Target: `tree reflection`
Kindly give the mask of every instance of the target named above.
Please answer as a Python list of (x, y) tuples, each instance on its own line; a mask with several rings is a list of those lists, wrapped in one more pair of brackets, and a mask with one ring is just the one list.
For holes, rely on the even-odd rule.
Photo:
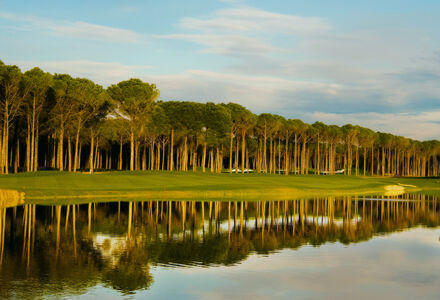
[(149, 258), (146, 252), (141, 247), (133, 247), (121, 255), (119, 257), (116, 264), (104, 272), (103, 276), (103, 280), (105, 284), (125, 294), (130, 294), (137, 290), (148, 289), (153, 282), (153, 278), (149, 271)]
[[(347, 244), (365, 241), (377, 235), (398, 231), (420, 225), (431, 227), (439, 226), (440, 220), (437, 195), (412, 194), (390, 199), (385, 196), (365, 197), (327, 197), (303, 200), (263, 201), (250, 202), (240, 201), (161, 201), (100, 203), (48, 206), (28, 204), (14, 208), (0, 208), (0, 258), (1, 298), (25, 297), (26, 289), (16, 287), (20, 283), (28, 283), (36, 296), (52, 295), (56, 296), (76, 294), (100, 283), (126, 294), (150, 287), (154, 281), (149, 269), (158, 265), (177, 266), (202, 266), (231, 265), (240, 263), (253, 253), (267, 254), (284, 248), (297, 249), (306, 244), (316, 246), (331, 242)], [(64, 230), (60, 229), (62, 219), (64, 224)]]

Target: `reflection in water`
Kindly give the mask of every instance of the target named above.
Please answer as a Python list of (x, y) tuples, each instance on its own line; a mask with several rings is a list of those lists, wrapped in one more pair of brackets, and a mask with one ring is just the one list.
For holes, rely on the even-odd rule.
[(355, 243), (370, 239), (375, 235), (402, 230), (419, 225), (430, 227), (439, 226), (440, 216), (437, 197), (433, 196), (404, 194), (392, 199), (381, 197), (333, 197), (285, 201), (258, 201), (254, 202), (238, 201), (166, 201), (93, 203), (74, 205), (41, 206), (29, 204), (15, 208), (0, 208), (0, 298), (57, 295), (69, 295), (82, 294), (91, 287), (101, 284), (124, 293), (130, 293), (150, 287), (153, 281), (149, 266), (185, 267), (190, 266), (237, 265), (253, 253), (267, 254), (285, 248), (296, 249), (306, 244), (318, 246), (328, 242)]

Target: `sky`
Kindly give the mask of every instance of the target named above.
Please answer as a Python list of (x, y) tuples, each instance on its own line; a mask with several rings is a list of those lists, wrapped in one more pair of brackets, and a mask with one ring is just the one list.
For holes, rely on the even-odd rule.
[(36, 66), (52, 73), (68, 73), (76, 77), (85, 77), (105, 86), (131, 78), (138, 78), (157, 85), (163, 100), (234, 102), (244, 105), (255, 113), (270, 112), (312, 123), (316, 121), (340, 125), (350, 123), (421, 140), (440, 139), (440, 17), (440, 0), (365, 0), (355, 1), (329, 0), (287, 1), (282, 0), (262, 1), (231, 0), (93, 1), (0, 0), (0, 60), (7, 64), (16, 64), (24, 71)]

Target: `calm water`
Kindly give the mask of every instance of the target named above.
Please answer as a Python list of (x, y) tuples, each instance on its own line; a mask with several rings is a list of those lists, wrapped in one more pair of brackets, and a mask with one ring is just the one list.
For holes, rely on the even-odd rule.
[(327, 298), (440, 299), (440, 216), (439, 199), (433, 196), (405, 194), (397, 197), (334, 197), (286, 201), (234, 202), (166, 201), (91, 203), (65, 206), (43, 206), (31, 204), (0, 209), (1, 264), (0, 268), (0, 299), (50, 298), (109, 299), (122, 297), (131, 299), (156, 298), (199, 298), (203, 299), (244, 298), (301, 298), (306, 299)]

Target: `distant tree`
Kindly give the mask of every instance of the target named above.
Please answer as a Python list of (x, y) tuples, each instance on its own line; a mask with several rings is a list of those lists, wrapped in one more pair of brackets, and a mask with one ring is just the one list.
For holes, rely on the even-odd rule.
[(235, 164), (236, 172), (238, 172), (239, 160), (239, 138), (241, 135), (242, 143), (242, 170), (244, 170), (245, 162), (245, 149), (246, 131), (250, 128), (255, 125), (256, 121), (256, 117), (249, 110), (238, 104), (233, 103), (229, 103), (224, 106), (228, 109), (230, 113), (233, 126), (231, 128), (231, 133), (230, 156), (230, 173), (232, 169), (232, 162), (231, 164), (232, 156), (232, 136), (234, 132), (236, 136), (236, 147)]
[(129, 120), (130, 126), (130, 170), (134, 171), (135, 131), (138, 123), (142, 118), (151, 113), (152, 105), (154, 101), (158, 98), (160, 93), (154, 84), (151, 84), (143, 82), (139, 79), (131, 79), (126, 81), (122, 81), (115, 85), (111, 85), (108, 89), (108, 92), (113, 99), (117, 101), (117, 110), (121, 115)]
[(352, 149), (353, 145), (358, 133), (358, 129), (354, 126), (350, 124), (347, 124), (343, 126), (342, 125), (341, 129), (344, 135), (344, 139), (346, 148), (346, 153), (344, 156), (344, 174), (351, 175), (353, 164), (353, 156)]
[[(112, 106), (112, 103), (108, 95), (102, 86), (98, 85), (88, 79), (78, 78), (73, 80), (72, 85), (73, 93), (72, 97), (73, 107), (73, 116), (76, 121), (76, 133), (74, 155), (73, 173), (77, 171), (78, 166), (79, 144), (79, 139), (81, 130), (86, 123), (94, 124), (97, 116), (99, 120), (102, 119), (104, 113), (109, 113)], [(93, 140), (93, 125), (90, 129), (91, 139), (91, 143)]]
[(130, 128), (128, 120), (120, 117), (116, 118), (112, 116), (107, 118), (104, 125), (102, 125), (106, 127), (107, 136), (110, 141), (118, 144), (119, 148), (117, 163), (117, 169), (122, 171), (123, 167), (123, 146), (126, 142), (130, 140)]
[(55, 103), (51, 110), (51, 114), (52, 126), (54, 133), (57, 138), (58, 142), (56, 157), (56, 165), (60, 171), (64, 171), (64, 139), (65, 129), (67, 122), (71, 122), (74, 111), (75, 104), (73, 100), (75, 95), (74, 84), (74, 79), (70, 76), (66, 74), (55, 74), (53, 84), (53, 88), (55, 99)]
[(16, 66), (5, 65), (0, 62), (0, 116), (3, 122), (2, 127), (1, 145), (0, 150), (1, 155), (0, 166), (0, 173), (8, 174), (9, 160), (9, 130), (13, 121), (17, 117), (24, 99), (28, 93), (29, 87), (23, 84), (23, 76), (20, 69)]
[[(109, 113), (113, 108), (113, 103), (111, 99), (104, 89), (101, 86), (92, 84), (89, 83), (89, 99), (87, 107), (88, 112), (90, 113), (91, 117), (87, 117), (87, 121), (85, 124), (89, 130), (90, 134), (90, 153), (89, 157), (90, 171), (92, 174), (94, 170), (94, 154), (95, 133), (100, 124), (105, 120)], [(95, 151), (97, 153), (99, 151)], [(98, 149), (98, 147), (95, 148)]]
[(312, 126), (315, 130), (315, 135), (317, 148), (316, 151), (317, 152), (315, 166), (315, 174), (320, 174), (321, 169), (320, 168), (321, 162), (321, 158), (320, 145), (323, 137), (325, 137), (327, 126), (323, 123), (318, 121), (314, 123), (313, 122)]
[(26, 158), (26, 171), (31, 171), (36, 172), (38, 168), (38, 147), (40, 123), (40, 116), (43, 110), (47, 96), (48, 91), (52, 84), (52, 75), (43, 71), (37, 67), (24, 73), (24, 83), (29, 89), (29, 94), (24, 104), (27, 123), (27, 136), (26, 143), (27, 147)]
[[(211, 162), (213, 162), (214, 155), (213, 152), (214, 146), (217, 150), (217, 157), (218, 155), (218, 147), (227, 137), (230, 132), (232, 123), (231, 118), (230, 112), (225, 106), (221, 105), (217, 105), (209, 102), (204, 106), (204, 110), (203, 145), (202, 164), (203, 172), (205, 172), (207, 146), (209, 145), (210, 149)], [(214, 163), (211, 164), (214, 166)]]
[(330, 149), (329, 150), (329, 172), (331, 175), (335, 174), (336, 164), (336, 147), (342, 137), (342, 133), (340, 128), (336, 125), (329, 125), (327, 128), (328, 141)]

